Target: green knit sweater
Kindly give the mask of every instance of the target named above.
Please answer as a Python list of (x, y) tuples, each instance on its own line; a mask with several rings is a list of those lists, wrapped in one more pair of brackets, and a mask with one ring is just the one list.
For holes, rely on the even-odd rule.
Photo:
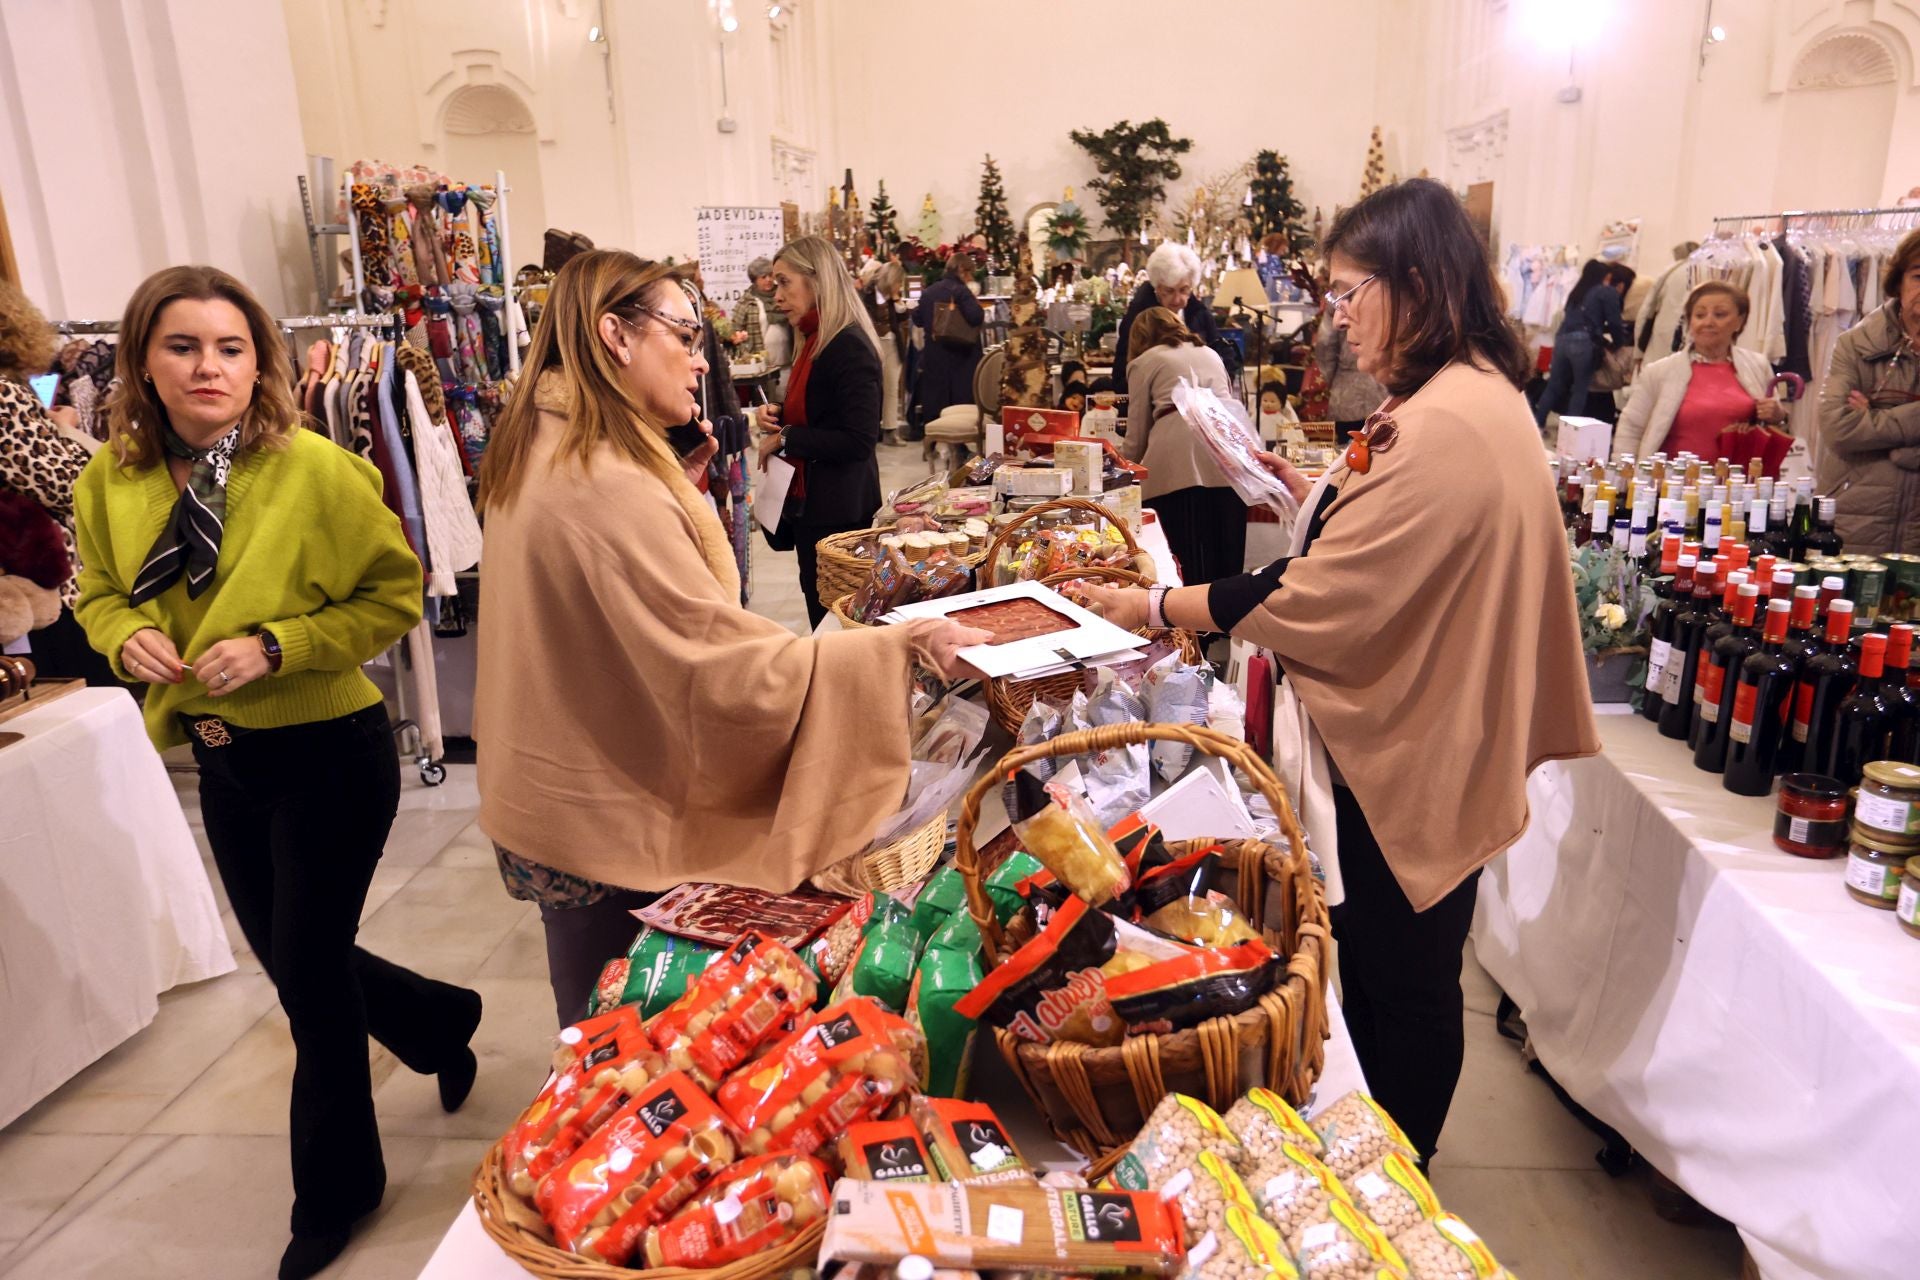
[(187, 741), (176, 715), (212, 714), (245, 728), (273, 728), (337, 718), (374, 705), (382, 696), (360, 668), (415, 626), (422, 616), (422, 567), (381, 496), (381, 478), (374, 465), (311, 432), (301, 429), (284, 449), (253, 450), (237, 459), (229, 476), (225, 525), (214, 585), (196, 600), (188, 599), (185, 577), (139, 607), (130, 604), (131, 585), (176, 502), (177, 492), (166, 466), (123, 470), (108, 447), (97, 454), (75, 485), (75, 512), (82, 569), (76, 615), (93, 645), (125, 680), (121, 649), (136, 632), (153, 626), (169, 636), (188, 665), (215, 643), (269, 629), (283, 649), (282, 669), (215, 700), (207, 694), (214, 672), (188, 672), (180, 685), (153, 684), (145, 695), (144, 718), (150, 737), (161, 748)]

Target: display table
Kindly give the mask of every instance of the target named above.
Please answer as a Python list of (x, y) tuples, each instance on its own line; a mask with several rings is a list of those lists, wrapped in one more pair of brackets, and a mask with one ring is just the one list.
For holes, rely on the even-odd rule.
[(1529, 781), (1532, 828), (1482, 877), (1474, 933), (1478, 959), (1521, 1008), (1542, 1063), (1574, 1099), (1625, 1136), (1644, 1157), (1712, 1211), (1736, 1223), (1766, 1280), (1908, 1280), (1920, 1272), (1913, 1243), (1914, 1175), (1920, 1168), (1920, 945), (1887, 913), (1858, 904), (1844, 890), (1842, 860), (1810, 861), (1782, 853), (1771, 844), (1773, 800), (1735, 796), (1642, 718), (1619, 714), (1600, 717), (1604, 756), (1543, 766)]
[(78, 1072), (153, 1021), (160, 991), (232, 971), (236, 965), (198, 849), (160, 758), (146, 737), (138, 706), (125, 691), (98, 689), (78, 692), (8, 720), (3, 729), (25, 737), (0, 749), (0, 973), (0, 1124), (9, 1123)]
[[(1045, 1134), (1032, 1106), (988, 1041), (983, 1038), (976, 1040), (976, 1074), (969, 1094), (989, 1103), (1006, 1124), (1017, 1147), (1033, 1162), (1051, 1168), (1081, 1169), (1086, 1162)], [(504, 1253), (484, 1231), (470, 1198), (463, 1206), (420, 1275), (421, 1280), (524, 1280), (528, 1273)], [(1325, 1067), (1306, 1113), (1365, 1085), (1339, 1006), (1329, 985), (1327, 1000), (1330, 1037), (1327, 1047)]]

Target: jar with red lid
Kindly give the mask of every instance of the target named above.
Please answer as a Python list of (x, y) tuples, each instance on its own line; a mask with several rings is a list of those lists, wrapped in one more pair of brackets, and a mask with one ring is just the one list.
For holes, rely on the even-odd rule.
[(1837, 779), (1813, 773), (1793, 773), (1782, 778), (1773, 837), (1775, 844), (1784, 851), (1803, 857), (1830, 858), (1845, 855), (1849, 846), (1847, 789)]

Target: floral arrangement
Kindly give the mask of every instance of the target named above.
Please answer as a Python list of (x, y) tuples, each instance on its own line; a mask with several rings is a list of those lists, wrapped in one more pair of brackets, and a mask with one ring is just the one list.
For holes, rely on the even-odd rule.
[(1047, 223), (1048, 247), (1057, 259), (1081, 259), (1092, 232), (1089, 218), (1069, 197), (1057, 206)]
[(1588, 544), (1573, 549), (1571, 562), (1584, 651), (1592, 658), (1644, 646), (1644, 627), (1655, 598), (1638, 564), (1621, 549)]

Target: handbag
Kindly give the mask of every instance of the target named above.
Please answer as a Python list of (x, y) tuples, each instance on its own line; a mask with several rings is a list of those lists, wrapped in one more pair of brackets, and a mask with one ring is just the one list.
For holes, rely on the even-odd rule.
[(1603, 360), (1596, 365), (1589, 384), (1590, 391), (1611, 393), (1624, 389), (1631, 383), (1638, 369), (1641, 353), (1637, 347), (1630, 343), (1608, 349)]
[(785, 368), (790, 364), (792, 355), (792, 338), (791, 331), (784, 320), (769, 320), (764, 302), (757, 297), (753, 300), (759, 312), (767, 369)]
[(950, 346), (968, 348), (977, 347), (982, 327), (966, 320), (956, 301), (945, 301), (937, 304), (933, 319), (932, 336), (935, 341)]

